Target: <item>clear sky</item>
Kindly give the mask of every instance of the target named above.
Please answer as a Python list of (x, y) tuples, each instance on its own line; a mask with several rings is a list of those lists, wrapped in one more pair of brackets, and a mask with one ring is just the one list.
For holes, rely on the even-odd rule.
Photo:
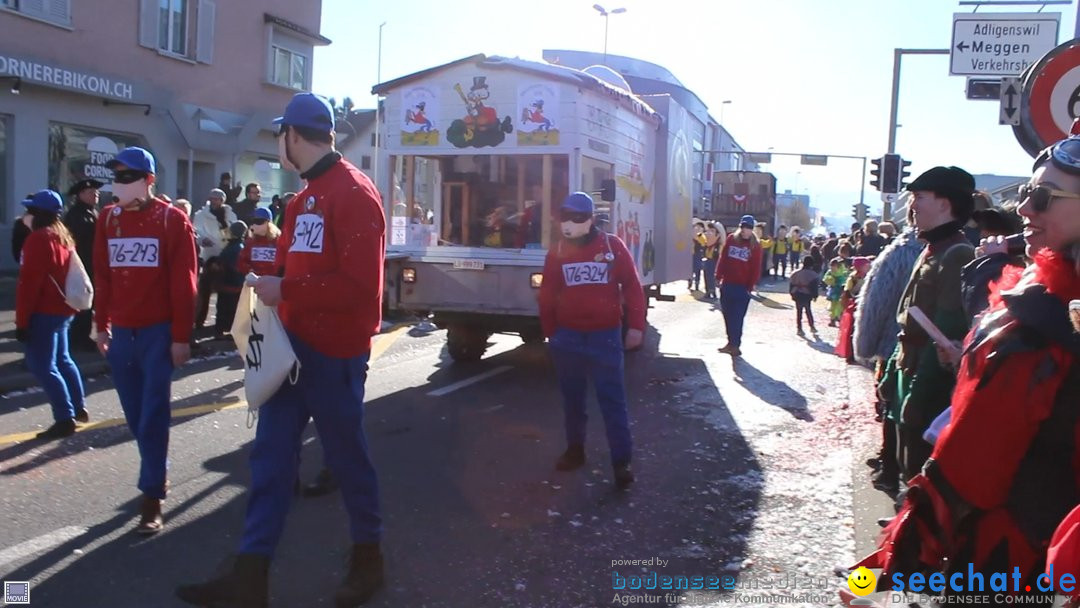
[[(749, 150), (878, 157), (886, 151), (894, 48), (948, 48), (954, 12), (971, 12), (971, 8), (943, 0), (603, 0), (606, 9), (625, 8), (627, 12), (609, 17), (608, 53), (644, 59), (665, 66), (706, 102), (711, 112)], [(313, 90), (339, 100), (350, 95), (358, 108), (375, 107), (370, 91), (377, 81), (379, 24), (384, 22), (380, 77), (385, 81), (477, 53), (539, 60), (545, 48), (603, 51), (604, 20), (588, 0), (552, 0), (532, 3), (489, 0), (323, 0), (322, 31), (334, 44), (315, 50)], [(1015, 140), (1011, 127), (998, 126), (998, 102), (965, 100), (965, 78), (948, 76), (948, 56), (904, 56), (896, 151), (912, 162), (912, 176), (935, 165), (958, 165), (975, 174), (1027, 175), (1032, 161)], [(831, 214), (848, 214), (859, 196), (861, 161), (830, 160), (828, 167), (799, 166), (798, 160), (778, 160), (766, 168), (778, 177), (778, 189), (810, 194), (812, 204)], [(1062, 12), (1059, 42), (1071, 39), (1077, 17), (1074, 6), (1048, 6), (1044, 12)], [(880, 195), (867, 185), (866, 202), (880, 213)], [(979, 12), (1030, 12), (1039, 7), (983, 8)]]

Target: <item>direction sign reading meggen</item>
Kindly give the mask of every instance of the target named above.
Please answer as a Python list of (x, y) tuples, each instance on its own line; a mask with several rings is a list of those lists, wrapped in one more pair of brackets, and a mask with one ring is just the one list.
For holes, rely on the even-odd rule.
[(1060, 13), (954, 13), (952, 44), (950, 50), (950, 74), (970, 76), (1016, 76), (1057, 45), (1060, 20)]

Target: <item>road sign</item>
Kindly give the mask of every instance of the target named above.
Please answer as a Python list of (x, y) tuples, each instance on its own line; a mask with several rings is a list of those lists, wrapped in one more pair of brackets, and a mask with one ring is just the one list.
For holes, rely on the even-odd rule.
[(1007, 77), (1001, 79), (1000, 94), (1000, 103), (999, 124), (1006, 125), (1020, 125), (1020, 104), (1021, 82), (1019, 78)]
[(801, 155), (801, 161), (800, 161), (802, 165), (817, 165), (822, 166), (827, 165), (827, 155)]
[(1017, 76), (1046, 53), (1057, 45), (1060, 20), (1060, 13), (954, 13), (952, 42), (950, 49), (950, 75), (979, 76)]
[(1000, 92), (1001, 80), (998, 78), (974, 78), (968, 77), (966, 87), (966, 98), (969, 100), (990, 100), (997, 101), (1000, 97)]
[(1025, 82), (1025, 87), (1028, 91), (1028, 101), (1031, 123), (1034, 132), (1044, 146), (1049, 145), (1068, 136), (1073, 122), (1080, 113), (1080, 45), (1071, 44), (1061, 47), (1045, 59), (1040, 69)]

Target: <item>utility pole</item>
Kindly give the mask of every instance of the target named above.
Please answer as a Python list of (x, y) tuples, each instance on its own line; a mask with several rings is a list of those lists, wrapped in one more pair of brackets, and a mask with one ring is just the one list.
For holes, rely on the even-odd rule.
[[(380, 128), (381, 116), (381, 103), (380, 96), (376, 94), (375, 135), (375, 146), (373, 164), (373, 171), (374, 181), (377, 191), (380, 191), (379, 160), (381, 152)], [(382, 42), (382, 32), (386, 22), (379, 24), (377, 63), (377, 83), (381, 85), (381, 64)], [(392, 201), (393, 193), (393, 186), (387, 191)]]

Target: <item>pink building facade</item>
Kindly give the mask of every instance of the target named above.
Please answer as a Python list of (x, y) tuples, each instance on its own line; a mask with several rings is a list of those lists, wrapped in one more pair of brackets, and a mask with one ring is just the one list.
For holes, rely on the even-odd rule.
[[(158, 191), (200, 206), (222, 172), (230, 171), (237, 183), (259, 182), (266, 203), (272, 195), (296, 188), (296, 177), (281, 170), (271, 123), (297, 91), (311, 89), (313, 48), (331, 42), (319, 34), (322, 0), (93, 0), (0, 0), (0, 131), (0, 216), (6, 237), (25, 194), (48, 186), (65, 194), (70, 185), (86, 176), (105, 182), (107, 191), (111, 174), (104, 165), (118, 149), (139, 144), (154, 153), (158, 169)], [(14, 261), (3, 255), (0, 267), (10, 267)]]

